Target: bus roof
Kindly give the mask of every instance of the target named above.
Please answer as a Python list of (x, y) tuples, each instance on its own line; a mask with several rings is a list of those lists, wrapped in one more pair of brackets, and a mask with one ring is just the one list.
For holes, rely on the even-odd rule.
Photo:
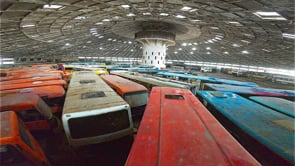
[(93, 72), (74, 72), (67, 92), (64, 106), (63, 110), (63, 114), (95, 110), (110, 107), (128, 104), (115, 92), (98, 76)]
[(198, 94), (200, 96), (220, 113), (225, 117), (231, 121), (234, 125), (239, 127), (242, 130), (246, 132), (252, 137), (269, 148), (276, 152), (281, 156), (286, 159), (294, 162), (294, 153), (293, 149), (294, 145), (294, 118), (281, 113), (275, 111), (265, 107), (252, 101), (230, 92), (208, 91), (199, 91)]
[(148, 91), (148, 89), (142, 85), (141, 85), (137, 83), (121, 77), (114, 75), (104, 75), (100, 77), (108, 84), (112, 87), (119, 90), (120, 91), (125, 94), (125, 93), (129, 93), (143, 91)]
[(66, 84), (67, 83), (63, 80), (50, 80), (46, 81), (38, 81), (23, 83), (14, 84), (4, 85), (0, 86), (0, 90), (2, 91), (5, 90), (20, 89), (34, 87), (47, 86), (51, 86), (56, 85), (65, 86)]
[(0, 120), (1, 118), (0, 125), (0, 137), (1, 139), (9, 137), (13, 137), (17, 135), (17, 128), (18, 130), (17, 121), (17, 117), (15, 113), (16, 112), (11, 111), (7, 111), (5, 112), (0, 112)]

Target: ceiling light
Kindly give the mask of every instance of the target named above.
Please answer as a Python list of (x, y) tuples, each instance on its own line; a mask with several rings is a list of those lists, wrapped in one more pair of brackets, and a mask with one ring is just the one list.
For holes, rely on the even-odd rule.
[(202, 20), (195, 19), (190, 21), (197, 22), (198, 22)]
[(192, 50), (196, 50), (195, 46), (194, 48), (193, 46)]
[(187, 46), (187, 43), (182, 43), (182, 46)]
[(132, 42), (130, 41), (128, 41), (128, 44), (132, 44)]
[(51, 9), (57, 9), (63, 7), (62, 5), (53, 5), (47, 4), (42, 6), (44, 7), (42, 8)]
[(99, 22), (95, 23), (95, 25), (99, 25), (104, 24), (102, 22)]
[(132, 17), (136, 15), (132, 13), (131, 13), (130, 13), (125, 16)]
[(243, 42), (248, 44), (252, 42), (245, 40), (240, 40)]
[(114, 39), (111, 41), (115, 41), (114, 42), (118, 40)]
[(275, 20), (287, 20), (286, 18), (282, 17), (279, 13), (275, 12), (254, 12), (253, 14), (257, 16), (262, 19)]
[(211, 48), (210, 47), (206, 47), (206, 50), (210, 50)]
[(127, 9), (131, 7), (128, 5), (122, 5), (120, 6), (126, 9)]
[(79, 20), (83, 20), (88, 18), (85, 16), (78, 16), (73, 19)]
[(143, 13), (143, 15), (151, 15), (151, 13), (150, 12), (147, 12)]
[(174, 54), (177, 54), (179, 52), (175, 51)]
[(199, 44), (195, 42), (195, 43), (192, 44), (197, 45)]
[(231, 45), (234, 47), (239, 47), (241, 46), (235, 43)]
[(68, 43), (65, 43), (65, 46), (70, 46), (72, 44)]
[(190, 52), (190, 54), (193, 54), (193, 52)]
[(101, 21), (106, 22), (108, 22), (112, 20), (110, 19), (104, 19)]
[(225, 54), (229, 54), (229, 52), (225, 51), (226, 52), (222, 52)]
[(283, 33), (282, 36), (286, 38), (288, 38), (295, 39), (295, 34), (293, 34)]
[(220, 28), (216, 27), (210, 27), (211, 29), (218, 30)]
[(121, 18), (122, 17), (116, 16), (114, 16), (113, 19), (117, 20)]
[(131, 53), (132, 52), (135, 50), (131, 49)]
[(193, 43), (188, 43), (189, 46), (193, 45), (191, 44)]
[(186, 6), (184, 6), (184, 7), (180, 9), (183, 11), (187, 11), (193, 8)]
[(104, 48), (100, 47), (98, 48), (101, 50)]
[(91, 43), (93, 41), (88, 41), (85, 43)]
[(97, 38), (101, 38), (100, 39), (104, 37), (105, 36), (100, 36)]
[(215, 43), (211, 40), (208, 40), (208, 43)]
[(164, 13), (160, 13), (160, 16), (168, 16), (170, 14)]
[(113, 38), (108, 38), (108, 41), (111, 41), (112, 39)]
[(246, 50), (242, 51), (243, 54), (248, 54), (250, 53)]
[(177, 18), (182, 18), (180, 19), (187, 18), (185, 16), (181, 15), (176, 15)]
[(54, 42), (54, 40), (49, 40), (46, 42), (50, 43)]
[(29, 27), (34, 27), (36, 25), (34, 24), (25, 24), (23, 25), (20, 26), (24, 28)]
[(32, 35), (31, 37), (36, 38), (34, 37), (39, 37), (39, 35)]
[(206, 52), (207, 55), (208, 53), (208, 55), (212, 53), (208, 52)]
[(199, 9), (193, 9), (188, 12), (194, 12), (198, 10)]
[(233, 21), (229, 21), (225, 23), (232, 24), (237, 26), (241, 26), (243, 25), (239, 23), (241, 22)]
[(177, 49), (181, 51), (183, 49), (181, 48)]

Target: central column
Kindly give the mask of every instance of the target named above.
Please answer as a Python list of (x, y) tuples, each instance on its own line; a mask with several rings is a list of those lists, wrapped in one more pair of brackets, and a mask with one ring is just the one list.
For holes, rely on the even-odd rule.
[(176, 45), (175, 44), (175, 34), (172, 33), (167, 31), (164, 31), (162, 27), (159, 31), (159, 27), (151, 24), (149, 24), (149, 26), (144, 28), (146, 29), (135, 34), (135, 39), (141, 43), (143, 44), (143, 49), (142, 64), (147, 65), (151, 65), (156, 67), (160, 69), (161, 68), (166, 68), (165, 64), (166, 50), (168, 46)]

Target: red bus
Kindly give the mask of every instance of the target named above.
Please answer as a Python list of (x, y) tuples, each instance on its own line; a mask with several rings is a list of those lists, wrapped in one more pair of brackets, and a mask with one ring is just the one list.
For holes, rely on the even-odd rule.
[(130, 105), (132, 112), (132, 116), (142, 116), (147, 102), (148, 100), (148, 89), (142, 85), (139, 84), (130, 80), (114, 75), (102, 75), (101, 78), (112, 88)]
[(38, 81), (23, 83), (16, 84), (12, 84), (4, 85), (0, 86), (0, 91), (16, 89), (20, 89), (33, 87), (48, 86), (52, 86), (57, 85), (62, 86), (66, 86), (66, 82), (63, 80), (51, 80), (47, 81)]
[(125, 165), (128, 166), (148, 165), (146, 166), (167, 165), (217, 165), (240, 165), (238, 166), (260, 165), (225, 129), (202, 104), (189, 90), (164, 87), (154, 87), (151, 92), (138, 132)]

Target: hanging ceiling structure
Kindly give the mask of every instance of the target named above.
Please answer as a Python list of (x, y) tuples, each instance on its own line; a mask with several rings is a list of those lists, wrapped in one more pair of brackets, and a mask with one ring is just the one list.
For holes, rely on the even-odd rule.
[(149, 22), (158, 22), (160, 29), (175, 33), (176, 45), (168, 47), (166, 59), (184, 62), (209, 62), (278, 68), (283, 69), (294, 69), (294, 1), (290, 0), (185, 0), (66, 0), (1, 0), (0, 4), (1, 10), (1, 57), (21, 58), (26, 57), (32, 57), (41, 58), (53, 56), (66, 57), (77, 57), (81, 56), (94, 57), (119, 57), (140, 59), (142, 55), (142, 45), (134, 39), (134, 35), (148, 26)]

